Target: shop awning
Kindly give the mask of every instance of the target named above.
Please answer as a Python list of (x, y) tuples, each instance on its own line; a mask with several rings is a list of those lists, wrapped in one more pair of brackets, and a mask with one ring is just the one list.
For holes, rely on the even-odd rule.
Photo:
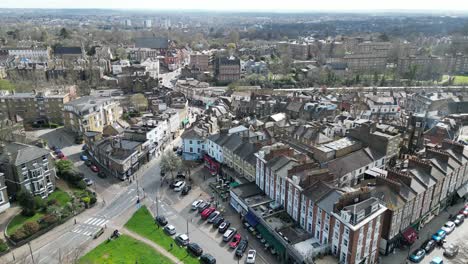
[(268, 231), (263, 225), (259, 224), (255, 227), (262, 236), (276, 251), (279, 255), (283, 255), (285, 250), (285, 247)]
[(462, 198), (463, 197), (467, 194), (468, 194), (468, 183), (458, 189), (457, 192), (457, 194), (460, 195), (458, 196)]
[(252, 226), (254, 227), (258, 225), (258, 220), (256, 216), (251, 212), (249, 211), (245, 216), (245, 220)]
[(417, 240), (418, 236), (418, 234), (414, 228), (410, 227), (406, 229), (402, 234), (406, 241), (411, 244), (415, 242)]

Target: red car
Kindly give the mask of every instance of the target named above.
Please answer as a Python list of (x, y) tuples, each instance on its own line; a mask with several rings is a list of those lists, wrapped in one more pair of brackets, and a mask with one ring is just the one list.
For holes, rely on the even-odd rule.
[(60, 159), (62, 159), (66, 156), (61, 152), (60, 151), (57, 155), (57, 157)]
[(62, 160), (68, 160), (68, 158), (64, 155), (61, 157), (59, 158)]
[(459, 214), (461, 214), (465, 216), (465, 218), (468, 217), (468, 209), (463, 209), (459, 211)]
[(241, 234), (237, 233), (233, 238), (233, 239), (229, 244), (230, 247), (232, 248), (236, 248), (238, 245), (241, 239)]
[(91, 165), (90, 168), (92, 171), (97, 173), (98, 171), (99, 173), (99, 170), (97, 166), (93, 165)]
[(217, 209), (213, 207), (210, 207), (206, 209), (201, 213), (201, 218), (204, 220), (206, 220), (210, 215), (212, 213)]

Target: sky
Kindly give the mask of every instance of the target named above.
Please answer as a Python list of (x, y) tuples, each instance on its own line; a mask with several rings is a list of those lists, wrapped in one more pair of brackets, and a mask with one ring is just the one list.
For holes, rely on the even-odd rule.
[(262, 11), (328, 11), (332, 10), (337, 11), (388, 10), (405, 10), (460, 11), (468, 11), (468, 0), (132, 0), (134, 1), (126, 0), (0, 0), (0, 8), (93, 8), (116, 9), (128, 9), (181, 10), (185, 9), (239, 11), (237, 10)]

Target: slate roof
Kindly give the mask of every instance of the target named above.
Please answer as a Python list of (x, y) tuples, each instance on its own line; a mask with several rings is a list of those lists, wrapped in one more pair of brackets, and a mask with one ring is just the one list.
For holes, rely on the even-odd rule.
[(80, 55), (82, 54), (82, 50), (81, 47), (56, 47), (54, 50), (54, 54), (57, 55)]
[(233, 151), (239, 146), (242, 144), (242, 139), (239, 135), (235, 134), (234, 134), (230, 136), (229, 136), (228, 140), (225, 141), (223, 145), (223, 148), (226, 148), (232, 151)]
[(373, 161), (366, 153), (363, 149), (356, 151), (351, 153), (343, 157), (338, 158), (333, 160), (328, 163), (328, 167), (331, 173), (333, 173), (336, 177), (340, 177), (346, 174), (356, 170), (372, 163)]
[(169, 48), (169, 41), (167, 38), (161, 37), (144, 37), (140, 38), (136, 38), (135, 40), (135, 44), (136, 48), (142, 48), (161, 49), (165, 49)]
[(386, 206), (388, 208), (391, 210), (395, 210), (404, 206), (405, 202), (403, 198), (399, 195), (399, 193), (394, 192), (389, 186), (385, 185), (379, 185), (372, 189), (371, 190), (371, 196), (380, 199)]
[(182, 139), (193, 139), (197, 140), (200, 139), (200, 140), (204, 138), (200, 135), (192, 128), (192, 129), (185, 130), (181, 136)]
[(333, 210), (335, 203), (337, 203), (340, 198), (342, 195), (341, 193), (336, 190), (332, 190), (332, 191), (328, 193), (319, 201), (317, 205), (322, 209), (324, 210), (329, 214), (333, 212)]
[[(10, 143), (5, 145), (6, 150), (10, 153), (12, 160), (14, 165), (17, 166), (22, 164), (39, 158), (45, 155), (49, 155), (50, 154), (49, 150), (44, 149), (36, 146), (23, 144), (19, 143)], [(6, 152), (2, 155), (4, 159), (5, 158)]]
[(287, 107), (286, 109), (289, 111), (299, 113), (303, 105), (303, 103), (301, 102), (290, 102)]
[(333, 188), (321, 181), (319, 181), (312, 185), (303, 192), (304, 195), (309, 198), (316, 203), (318, 202), (329, 193), (334, 190), (333, 189)]

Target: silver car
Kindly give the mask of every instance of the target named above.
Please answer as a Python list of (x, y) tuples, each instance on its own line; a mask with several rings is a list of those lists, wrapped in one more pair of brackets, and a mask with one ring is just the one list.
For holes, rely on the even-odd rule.
[(167, 234), (172, 235), (176, 234), (176, 230), (174, 226), (172, 225), (166, 225), (164, 228), (164, 230)]

